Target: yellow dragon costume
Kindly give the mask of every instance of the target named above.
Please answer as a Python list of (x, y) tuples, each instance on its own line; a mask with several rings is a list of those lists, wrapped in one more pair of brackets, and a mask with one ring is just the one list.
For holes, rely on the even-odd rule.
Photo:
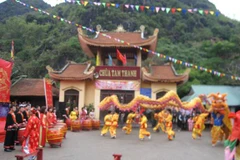
[(128, 114), (126, 124), (122, 129), (124, 131), (125, 131), (126, 134), (130, 134), (132, 130), (132, 126), (133, 118), (137, 117), (135, 116), (137, 115), (133, 112), (132, 112)]

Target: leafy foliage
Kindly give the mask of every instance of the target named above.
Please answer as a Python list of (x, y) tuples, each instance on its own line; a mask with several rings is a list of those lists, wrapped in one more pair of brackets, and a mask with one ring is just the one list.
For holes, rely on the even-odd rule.
[[(115, 29), (120, 23), (129, 31), (134, 31), (139, 29), (140, 25), (146, 25), (145, 36), (151, 35), (155, 28), (159, 28), (159, 38), (157, 51), (181, 60), (192, 63), (211, 69), (230, 74), (235, 74), (239, 76), (240, 65), (240, 23), (229, 19), (222, 15), (219, 17), (208, 15), (203, 16), (199, 14), (163, 13), (153, 13), (149, 10), (141, 12), (126, 10), (123, 6), (119, 9), (113, 8), (107, 8), (96, 6), (89, 6), (85, 7), (71, 4), (64, 3), (51, 8), (41, 0), (26, 0), (25, 2), (42, 9), (46, 9), (51, 13), (65, 18), (94, 29), (97, 24), (101, 24), (102, 28), (110, 31)], [(89, 60), (85, 55), (80, 47), (77, 36), (77, 31), (75, 27), (59, 21), (48, 16), (34, 12), (30, 12), (27, 8), (12, 2), (10, 0), (0, 4), (0, 38), (0, 57), (6, 59), (10, 59), (10, 44), (13, 39), (15, 42), (15, 48), (16, 54), (14, 72), (19, 75), (27, 75), (28, 77), (39, 78), (45, 77), (47, 73), (46, 66), (50, 65), (57, 70), (63, 67), (67, 61), (72, 60), (78, 62), (82, 62)], [(109, 2), (122, 4), (126, 3), (142, 5), (187, 8), (199, 8), (203, 9), (216, 10), (215, 6), (206, 0), (129, 0), (112, 0)], [(192, 84), (218, 84), (239, 85), (239, 81), (234, 81), (230, 79), (217, 77), (202, 71), (192, 69), (189, 80), (185, 85), (179, 87), (179, 95), (183, 96), (188, 93)], [(143, 65), (150, 63), (161, 64), (165, 62), (156, 56), (146, 60)], [(183, 73), (186, 68), (176, 64), (175, 67), (179, 73)]]

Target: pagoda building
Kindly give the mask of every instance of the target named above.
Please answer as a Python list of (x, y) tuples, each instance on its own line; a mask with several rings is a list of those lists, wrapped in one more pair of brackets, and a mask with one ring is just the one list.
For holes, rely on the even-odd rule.
[[(177, 86), (186, 82), (189, 76), (187, 72), (179, 76), (171, 63), (159, 66), (153, 65), (148, 68), (142, 67), (142, 61), (153, 55), (137, 48), (140, 47), (153, 51), (157, 48), (158, 29), (155, 29), (152, 36), (146, 37), (144, 35), (145, 26), (141, 26), (139, 31), (131, 32), (126, 32), (121, 24), (115, 31), (110, 32), (102, 30), (101, 26), (97, 25), (97, 34), (91, 37), (85, 34), (81, 28), (78, 28), (78, 36), (81, 48), (89, 58), (96, 58), (96, 66), (92, 66), (90, 62), (87, 62), (83, 64), (78, 64), (74, 62), (68, 62), (64, 68), (60, 71), (54, 71), (51, 67), (47, 67), (49, 74), (52, 79), (60, 82), (59, 97), (59, 102), (72, 103), (79, 107), (79, 111), (85, 105), (93, 104), (95, 108), (95, 113), (97, 118), (103, 118), (104, 112), (99, 112), (98, 105), (102, 99), (113, 94), (117, 95), (121, 103), (124, 104), (128, 103), (136, 96), (141, 94), (148, 96), (153, 99), (156, 99), (161, 97), (170, 90), (177, 91)], [(114, 38), (122, 40), (126, 43), (114, 40)], [(139, 47), (133, 47), (133, 45), (137, 46)]]

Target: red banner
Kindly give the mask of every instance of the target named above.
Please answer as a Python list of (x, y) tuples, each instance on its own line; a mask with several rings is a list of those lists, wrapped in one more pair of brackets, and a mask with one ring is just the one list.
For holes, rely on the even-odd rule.
[(11, 80), (11, 76), (13, 63), (11, 62), (6, 61), (2, 59), (0, 59), (0, 102), (10, 102), (10, 96)]
[(53, 100), (52, 91), (52, 87), (51, 80), (49, 79), (44, 78), (44, 89), (45, 93), (46, 107), (48, 108), (49, 107), (53, 107)]

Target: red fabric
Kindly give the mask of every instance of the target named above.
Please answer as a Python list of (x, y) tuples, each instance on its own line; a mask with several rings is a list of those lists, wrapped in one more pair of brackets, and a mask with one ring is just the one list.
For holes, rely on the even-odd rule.
[[(24, 133), (24, 137), (26, 137), (26, 138), (23, 142), (22, 147), (23, 147), (22, 149), (25, 154), (30, 154), (34, 152), (35, 152), (39, 145), (39, 136), (40, 120), (35, 116), (37, 115), (32, 115), (29, 119), (27, 124), (26, 129)], [(29, 149), (25, 149), (26, 145), (28, 148)], [(28, 143), (27, 141), (28, 139)]]
[(48, 126), (53, 126), (54, 122), (54, 118), (53, 113), (49, 112), (47, 112), (47, 120)]
[(45, 92), (46, 106), (49, 107), (53, 107), (53, 103), (52, 92), (52, 85), (50, 80), (45, 78), (44, 79), (44, 88)]
[(6, 121), (6, 118), (0, 118), (0, 143), (4, 142), (5, 137), (6, 133), (6, 131), (4, 129)]
[(1, 92), (0, 97), (0, 102), (10, 102), (10, 89), (11, 83), (10, 76), (11, 78), (12, 67), (13, 63), (11, 62), (6, 61), (0, 58), (0, 80), (1, 78), (0, 85)]
[(240, 111), (236, 112), (236, 114), (232, 113), (231, 114), (233, 117), (234, 115), (234, 125), (233, 126), (231, 135), (229, 136), (229, 140), (232, 141), (236, 140), (236, 139), (240, 140)]
[(117, 54), (117, 58), (118, 60), (119, 58), (120, 62), (121, 60), (124, 65), (127, 63), (126, 55), (123, 56), (119, 50), (117, 49), (116, 48)]

